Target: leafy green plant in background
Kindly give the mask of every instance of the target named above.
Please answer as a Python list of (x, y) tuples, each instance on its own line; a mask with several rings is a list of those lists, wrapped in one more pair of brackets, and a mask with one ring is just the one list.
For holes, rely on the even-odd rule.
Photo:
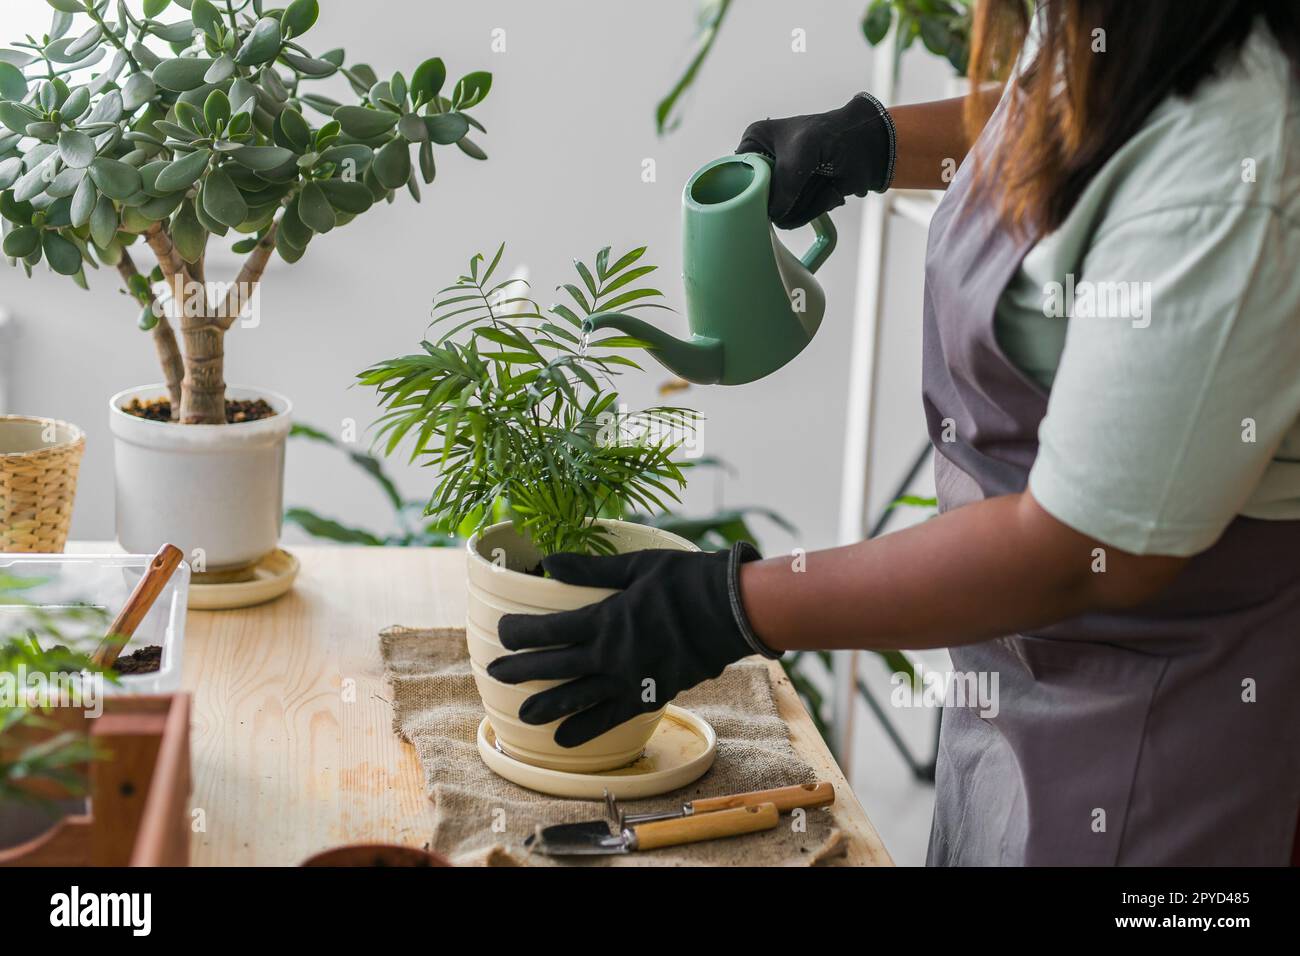
[(664, 512), (685, 484), (682, 466), (673, 459), (683, 436), (694, 426), (695, 412), (664, 405), (629, 414), (621, 409), (612, 378), (624, 368), (641, 368), (626, 352), (646, 347), (639, 339), (618, 335), (589, 341), (582, 328), (585, 317), (602, 310), (660, 308), (660, 291), (637, 284), (657, 269), (642, 263), (644, 246), (614, 259), (609, 248), (602, 249), (590, 264), (576, 261), (577, 281), (559, 285), (572, 304), (555, 304), (544, 312), (526, 293), (523, 279), (493, 280), (505, 249), (503, 244), (489, 262), (482, 254), (472, 257), (468, 272), (437, 295), (432, 325), (441, 334), (422, 344), (422, 352), (382, 362), (359, 374), (362, 384), (376, 389), (386, 410), (377, 423), (384, 454), (391, 456), (408, 436), (412, 439), (411, 459), (438, 467), (438, 477), (425, 511), (444, 531), (470, 534), (504, 514), (543, 552), (611, 553), (613, 546), (598, 519), (638, 510)]
[[(874, 47), (883, 42), (895, 25), (894, 42), (900, 53), (912, 47), (918, 39), (929, 52), (947, 60), (959, 75), (966, 75), (970, 51), (973, 0), (871, 0), (861, 18), (861, 30), (868, 43)], [(732, 5), (732, 0), (700, 0), (694, 46), (688, 66), (669, 92), (656, 106), (656, 124), (660, 134), (672, 131), (680, 124), (679, 108), (682, 97), (692, 87), (709, 56)]]
[(458, 539), (452, 534), (439, 529), (437, 520), (424, 515), (425, 501), (405, 499), (376, 456), (368, 452), (351, 449), (319, 429), (303, 424), (294, 424), (291, 436), (319, 443), (338, 450), (371, 479), (392, 509), (396, 533), (377, 532), (342, 523), (338, 520), (323, 516), (310, 508), (294, 507), (286, 511), (284, 520), (314, 537), (342, 544), (397, 547), (445, 547), (457, 545)]
[[(434, 147), (454, 144), (473, 159), (487, 158), (468, 132), (484, 128), (467, 112), (488, 96), (491, 74), (473, 71), (448, 88), (446, 66), (438, 57), (383, 79), (368, 64), (347, 65), (341, 48), (315, 55), (299, 42), (321, 15), (318, 0), (294, 0), (281, 9), (257, 0), (46, 0), (55, 11), (49, 31), (0, 50), (0, 197), (4, 253), (28, 272), (41, 262), (86, 287), (85, 267), (116, 267), (160, 356), (174, 418), (187, 423), (225, 424), (223, 337), (245, 309), (274, 251), (290, 263), (299, 260), (315, 237), (342, 226), (405, 187), (416, 200), (435, 176)], [(211, 235), (233, 239), (232, 249), (248, 256), (234, 284), (215, 296), (205, 287), (205, 253)], [(307, 90), (308, 83), (337, 76), (345, 78), (357, 100), (347, 104)], [(131, 249), (142, 237), (159, 264), (144, 274), (136, 267)], [(177, 319), (183, 350), (154, 286), (165, 280)], [(172, 9), (181, 19), (159, 19)]]
[[(36, 794), (54, 785), (73, 797), (86, 793), (85, 763), (101, 756), (85, 734), (60, 728), (46, 710), (27, 701), (0, 701), (0, 810), (7, 803), (28, 803), (53, 809), (52, 803)], [(87, 654), (71, 651), (62, 644), (62, 627), (78, 621), (102, 633), (108, 623), (104, 609), (89, 606), (46, 609), (25, 599), (23, 594), (42, 583), (43, 579), (19, 578), (0, 570), (0, 674), (21, 693), (20, 675), (101, 674), (109, 681), (117, 682), (112, 672), (98, 671)]]
[(898, 53), (906, 52), (919, 39), (927, 51), (948, 61), (958, 75), (964, 76), (968, 72), (974, 0), (873, 0), (862, 19), (862, 31), (868, 43), (875, 47), (883, 42), (889, 34), (891, 27), (895, 27), (894, 42)]

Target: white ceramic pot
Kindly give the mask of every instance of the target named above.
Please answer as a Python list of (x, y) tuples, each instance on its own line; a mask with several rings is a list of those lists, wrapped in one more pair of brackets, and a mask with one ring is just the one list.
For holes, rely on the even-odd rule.
[[(474, 679), (500, 748), (515, 758), (532, 765), (557, 770), (588, 773), (625, 766), (638, 758), (656, 728), (664, 710), (643, 714), (578, 747), (567, 749), (556, 745), (553, 734), (560, 721), (545, 725), (527, 725), (518, 718), (519, 706), (530, 696), (561, 682), (537, 681), (510, 686), (490, 678), (485, 669), (494, 659), (511, 654), (498, 641), (497, 624), (502, 615), (512, 613), (548, 613), (575, 609), (598, 602), (616, 592), (606, 589), (573, 586), (526, 572), (540, 564), (540, 553), (508, 523), (496, 524), (473, 536), (468, 543), (468, 608), (467, 637)], [(667, 531), (620, 521), (607, 521), (613, 541), (620, 553), (647, 549), (698, 550), (692, 543)]]
[(282, 523), (285, 447), (291, 424), (291, 402), (266, 389), (227, 386), (227, 398), (237, 400), (265, 399), (278, 413), (270, 419), (227, 425), (186, 425), (145, 420), (123, 412), (121, 408), (135, 398), (146, 400), (166, 395), (165, 386), (157, 385), (123, 391), (110, 398), (110, 424), (114, 439), (117, 538), (126, 552), (152, 555), (164, 543), (174, 543), (203, 571), (225, 570), (254, 564), (277, 547)]

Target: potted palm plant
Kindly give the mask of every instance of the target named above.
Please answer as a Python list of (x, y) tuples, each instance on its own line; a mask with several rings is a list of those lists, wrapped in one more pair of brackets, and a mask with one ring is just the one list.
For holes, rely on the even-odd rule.
[(475, 255), (466, 273), (436, 297), (433, 327), (440, 332), (417, 353), (379, 363), (359, 375), (362, 383), (377, 389), (385, 411), (378, 423), (378, 443), (390, 455), (409, 438), (412, 458), (439, 469), (426, 511), (442, 529), (468, 536), (469, 592), (467, 633), (473, 674), (500, 746), (517, 759), (541, 767), (588, 772), (624, 765), (638, 757), (663, 712), (644, 714), (575, 749), (562, 749), (553, 740), (555, 725), (533, 726), (518, 720), (519, 705), (539, 686), (501, 684), (486, 673), (488, 663), (509, 653), (497, 639), (497, 622), (505, 613), (543, 613), (577, 608), (605, 598), (610, 591), (568, 585), (542, 575), (540, 558), (560, 551), (605, 554), (652, 548), (695, 549), (689, 541), (665, 530), (625, 520), (632, 512), (663, 513), (684, 487), (684, 465), (676, 460), (682, 445), (693, 438), (697, 415), (686, 409), (662, 406), (632, 413), (621, 407), (613, 378), (624, 368), (640, 368), (628, 354), (646, 344), (622, 334), (591, 341), (583, 331), (584, 318), (601, 310), (661, 307), (659, 291), (637, 284), (656, 269), (643, 263), (644, 246), (615, 259), (606, 247), (590, 263), (576, 262), (577, 280), (559, 286), (571, 302), (542, 310), (524, 291), (522, 279), (495, 279), (505, 249), (501, 246), (490, 260)]
[[(284, 445), (290, 426), (288, 400), (264, 388), (228, 387), (223, 360), (225, 335), (255, 308), (260, 282), (273, 254), (296, 263), (316, 236), (333, 231), (406, 188), (416, 200), (435, 175), (434, 146), (454, 145), (473, 158), (486, 158), (467, 133), (482, 126), (467, 112), (489, 94), (491, 75), (473, 71), (452, 85), (438, 57), (383, 79), (367, 64), (348, 65), (342, 49), (313, 54), (301, 42), (320, 16), (319, 0), (294, 0), (281, 9), (252, 0), (47, 0), (55, 12), (49, 31), (0, 51), (0, 201), (5, 255), (29, 273), (41, 263), (85, 287), (87, 268), (115, 268), (161, 361), (162, 384), (126, 390), (111, 399), (110, 414), (116, 445), (118, 539), (128, 551), (152, 553), (164, 539), (181, 543), (200, 572), (252, 564), (275, 548), (280, 528)], [(206, 250), (212, 236), (231, 240), (233, 252), (247, 257), (233, 283), (210, 282), (205, 271)], [(310, 82), (343, 76), (356, 98), (347, 104), (309, 90)], [(143, 251), (156, 265), (136, 264)]]

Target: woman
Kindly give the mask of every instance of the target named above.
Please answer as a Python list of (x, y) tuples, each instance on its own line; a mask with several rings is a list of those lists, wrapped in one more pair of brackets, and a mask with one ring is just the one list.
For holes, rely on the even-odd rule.
[[(739, 547), (729, 554), (646, 553), (598, 559), (559, 554), (544, 564), (561, 581), (624, 589), (594, 607), (555, 616), (504, 619), (500, 638), (509, 649), (549, 648), (495, 662), (490, 673), (504, 681), (567, 680), (528, 699), (520, 716), (538, 724), (562, 718), (555, 739), (573, 746), (711, 676), (742, 655), (817, 648), (950, 648), (956, 672), (998, 676), (996, 709), (957, 705), (944, 709), (930, 862), (942, 864), (1283, 864), (1290, 856), (1300, 802), (1300, 118), (1300, 13), (1284, 0), (1046, 0), (1031, 20), (1021, 0), (983, 0), (976, 13), (972, 77), (1013, 73), (1005, 93), (886, 110), (864, 93), (836, 112), (753, 124), (740, 145), (775, 159), (770, 215), (790, 228), (871, 189), (946, 187), (946, 172), (962, 161), (930, 230), (925, 299), (924, 401), (935, 449), (941, 516), (876, 540), (807, 555), (806, 566)], [(965, 157), (962, 112), (981, 136)], [(643, 679), (654, 679), (658, 700), (641, 701)]]

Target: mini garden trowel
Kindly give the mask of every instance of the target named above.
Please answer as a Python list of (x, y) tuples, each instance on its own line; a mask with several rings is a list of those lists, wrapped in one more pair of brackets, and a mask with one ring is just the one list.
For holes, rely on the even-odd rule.
[(836, 229), (825, 214), (811, 221), (817, 239), (802, 256), (797, 256), (780, 241), (768, 217), (768, 196), (771, 177), (771, 162), (757, 152), (719, 158), (700, 169), (686, 184), (683, 199), (683, 272), (690, 339), (679, 339), (626, 312), (599, 312), (588, 317), (584, 327), (588, 333), (611, 327), (648, 343), (649, 354), (682, 379), (693, 383), (734, 385), (748, 383), (777, 371), (797, 356), (816, 334), (826, 311), (825, 294), (814, 276), (836, 247)]
[(754, 805), (700, 815), (613, 828), (604, 820), (558, 825), (542, 828), (524, 841), (530, 851), (552, 856), (616, 855), (680, 845), (775, 829), (780, 816), (774, 803)]

